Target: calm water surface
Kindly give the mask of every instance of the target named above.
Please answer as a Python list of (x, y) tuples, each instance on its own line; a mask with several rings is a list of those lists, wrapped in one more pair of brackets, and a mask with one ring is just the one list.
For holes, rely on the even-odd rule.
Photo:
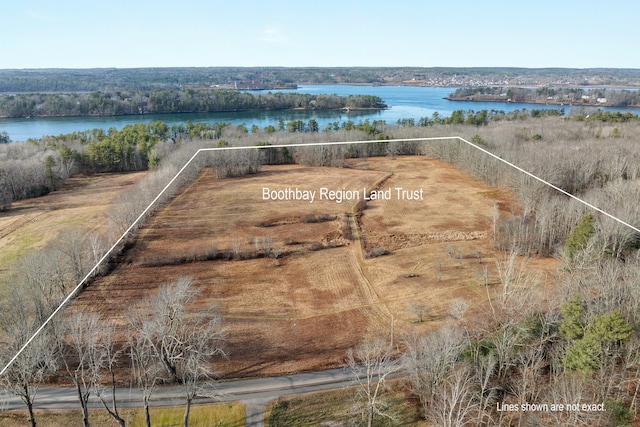
[[(438, 112), (441, 116), (449, 116), (454, 110), (501, 110), (508, 112), (518, 109), (533, 109), (560, 108), (556, 106), (512, 103), (474, 102), (450, 101), (443, 99), (455, 90), (454, 88), (391, 86), (315, 85), (302, 85), (296, 90), (282, 91), (316, 94), (356, 95), (361, 94), (379, 96), (391, 107), (387, 110), (373, 111), (280, 111), (209, 113), (196, 113), (95, 117), (38, 118), (24, 119), (0, 119), (0, 132), (6, 131), (13, 141), (22, 141), (32, 138), (39, 138), (45, 135), (56, 135), (96, 128), (104, 129), (113, 128), (120, 129), (126, 125), (137, 123), (147, 123), (158, 120), (162, 120), (170, 125), (184, 123), (188, 120), (194, 122), (227, 122), (236, 125), (243, 123), (249, 128), (254, 124), (262, 128), (268, 125), (277, 126), (279, 119), (308, 121), (312, 118), (318, 121), (321, 129), (329, 123), (336, 121), (340, 122), (351, 120), (357, 123), (362, 120), (383, 120), (388, 123), (394, 123), (399, 119), (412, 118), (417, 121), (422, 117), (431, 117), (434, 112)], [(618, 109), (622, 111), (629, 111), (638, 114), (640, 110)]]

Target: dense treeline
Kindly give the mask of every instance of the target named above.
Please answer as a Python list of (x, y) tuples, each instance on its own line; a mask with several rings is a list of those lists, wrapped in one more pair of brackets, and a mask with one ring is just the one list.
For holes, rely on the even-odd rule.
[(96, 129), (89, 131), (60, 136), (56, 138), (46, 137), (38, 141), (34, 140), (26, 143), (5, 144), (0, 147), (0, 209), (8, 208), (12, 201), (45, 195), (59, 188), (72, 173), (119, 172), (146, 170), (153, 161), (149, 154), (157, 142), (168, 136), (168, 128), (165, 123), (155, 122), (149, 125), (140, 124), (130, 125), (119, 131), (112, 129), (106, 132)]
[(387, 107), (381, 98), (369, 95), (351, 95), (347, 97), (321, 94), (316, 95), (293, 93), (266, 93), (256, 94), (232, 90), (198, 89), (174, 90), (164, 89), (148, 91), (130, 91), (78, 93), (37, 93), (0, 95), (0, 117), (11, 117), (103, 116), (118, 115), (202, 112), (302, 109), (323, 110), (349, 108), (374, 109)]
[(192, 87), (207, 88), (213, 85), (227, 85), (234, 87), (237, 82), (257, 82), (267, 88), (275, 88), (287, 85), (280, 84), (278, 79), (270, 77), (270, 73), (262, 72), (258, 69), (231, 67), (185, 68), (153, 68), (119, 69), (110, 68), (100, 69), (55, 69), (33, 70), (0, 70), (0, 92), (78, 92), (132, 90), (179, 89)]
[(318, 67), (295, 68), (273, 67), (226, 67), (184, 68), (91, 69), (46, 69), (0, 70), (0, 92), (43, 92), (112, 91), (198, 88), (208, 88), (212, 86), (243, 89), (273, 89), (294, 87), (298, 84), (375, 84), (448, 86), (477, 85), (571, 85), (575, 86), (594, 85), (640, 86), (640, 70), (628, 69), (578, 69), (556, 68), (537, 69), (500, 67), (459, 68), (445, 67), (426, 68), (416, 67)]
[(514, 102), (545, 104), (551, 104), (595, 106), (628, 107), (635, 107), (640, 106), (640, 91), (634, 90), (612, 89), (599, 88), (593, 89), (574, 87), (541, 87), (537, 88), (523, 87), (475, 87), (457, 88), (447, 99), (456, 100), (485, 101)]

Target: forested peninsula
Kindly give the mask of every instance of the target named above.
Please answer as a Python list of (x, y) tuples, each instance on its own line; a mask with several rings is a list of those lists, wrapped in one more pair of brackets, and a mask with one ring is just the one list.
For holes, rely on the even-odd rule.
[(105, 116), (172, 113), (201, 113), (235, 111), (257, 111), (301, 109), (306, 110), (367, 109), (382, 109), (387, 107), (383, 100), (376, 96), (366, 95), (344, 96), (321, 94), (315, 95), (295, 93), (253, 93), (222, 89), (164, 89), (162, 90), (103, 91), (60, 93), (25, 93), (0, 95), (0, 117), (9, 118), (87, 116)]

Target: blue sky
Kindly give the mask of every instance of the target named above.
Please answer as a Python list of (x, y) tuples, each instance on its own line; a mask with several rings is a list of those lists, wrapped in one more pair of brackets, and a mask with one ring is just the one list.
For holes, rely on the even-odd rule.
[(286, 0), (255, 1), (239, 0), (231, 1), (99, 0), (2, 0), (0, 34), (0, 68), (53, 68), (211, 66), (438, 66), (464, 67), (469, 66), (560, 67), (583, 68), (595, 67), (640, 68), (638, 20), (640, 16), (640, 1), (539, 1), (522, 3), (518, 1), (442, 1), (414, 0), (378, 1), (324, 0), (315, 2)]

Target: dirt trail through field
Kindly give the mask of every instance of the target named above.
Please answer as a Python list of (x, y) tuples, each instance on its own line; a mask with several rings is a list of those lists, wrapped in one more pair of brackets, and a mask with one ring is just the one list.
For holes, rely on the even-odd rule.
[[(354, 271), (357, 271), (363, 284), (363, 289), (372, 301), (373, 307), (378, 311), (380, 320), (377, 326), (383, 328), (392, 318), (392, 314), (387, 307), (381, 300), (375, 288), (369, 278), (364, 264), (365, 260), (365, 255), (363, 246), (360, 235), (360, 227), (358, 223), (358, 216), (352, 207), (349, 216), (352, 236), (354, 241), (353, 250), (355, 253), (355, 259), (350, 264)], [(373, 186), (374, 189), (388, 178), (388, 175)]]
[(26, 215), (22, 216), (11, 222), (3, 226), (0, 226), (0, 240), (18, 229), (29, 222), (37, 219), (37, 214), (32, 214), (30, 215)]

